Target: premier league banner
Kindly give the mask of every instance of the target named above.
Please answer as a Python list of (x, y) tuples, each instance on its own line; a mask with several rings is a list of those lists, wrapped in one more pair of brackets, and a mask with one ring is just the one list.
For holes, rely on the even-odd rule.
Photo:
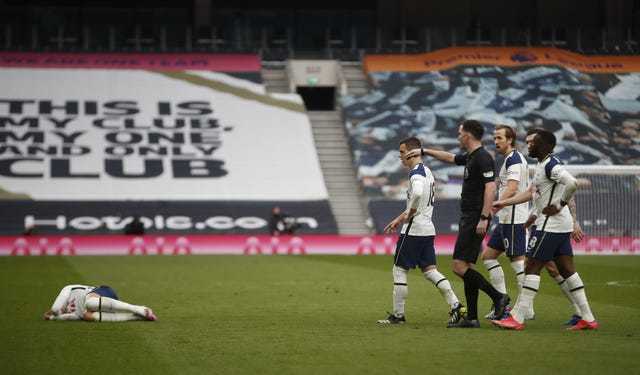
[[(179, 202), (198, 202), (215, 216), (221, 202), (264, 202), (263, 206), (252, 213), (245, 210), (230, 216), (259, 215), (264, 206), (285, 202), (301, 202), (299, 208), (309, 207), (310, 213), (322, 212), (314, 230), (335, 231), (335, 223), (326, 203), (327, 194), (314, 145), (309, 121), (299, 95), (267, 94), (263, 85), (243, 76), (259, 77), (260, 62), (256, 55), (188, 55), (0, 54), (0, 211), (16, 213), (3, 220), (1, 228), (22, 227), (28, 215), (49, 219), (78, 210), (89, 216), (176, 215), (191, 216), (195, 205)], [(232, 209), (226, 205), (220, 215), (229, 215)], [(94, 230), (111, 230), (104, 226)], [(203, 229), (216, 230), (207, 225)]]

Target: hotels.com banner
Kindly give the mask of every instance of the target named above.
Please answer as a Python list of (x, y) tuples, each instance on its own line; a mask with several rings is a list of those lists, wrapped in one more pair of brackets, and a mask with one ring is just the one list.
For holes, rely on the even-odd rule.
[[(202, 255), (206, 254), (251, 255), (390, 255), (394, 254), (397, 235), (355, 236), (316, 235), (298, 236), (248, 236), (182, 235), (118, 236), (101, 235), (93, 236), (57, 236), (10, 236), (0, 237), (0, 256), (84, 255)], [(587, 237), (581, 242), (574, 245), (574, 253), (586, 255), (633, 255), (640, 254), (640, 238)], [(452, 235), (436, 236), (435, 246), (437, 254), (452, 254), (456, 237)]]
[(587, 56), (559, 49), (546, 47), (538, 48), (488, 47), (451, 47), (428, 53), (411, 55), (367, 55), (364, 62), (365, 70), (369, 73), (381, 71), (418, 72), (445, 70), (461, 65), (483, 65), (509, 67), (516, 67), (526, 65), (555, 65), (588, 73), (627, 73), (640, 71), (640, 56)]

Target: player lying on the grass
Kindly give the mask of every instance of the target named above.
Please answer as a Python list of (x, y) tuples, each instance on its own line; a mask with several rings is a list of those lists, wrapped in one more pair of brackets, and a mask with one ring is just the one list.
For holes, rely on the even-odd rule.
[(399, 225), (403, 224), (400, 236), (397, 243), (392, 272), (394, 281), (393, 296), (393, 312), (385, 319), (377, 320), (381, 324), (397, 324), (405, 322), (405, 301), (408, 295), (407, 276), (409, 270), (419, 266), (425, 278), (436, 286), (449, 305), (451, 309), (449, 322), (455, 323), (460, 319), (463, 308), (446, 277), (437, 270), (434, 245), (435, 229), (431, 219), (435, 189), (433, 174), (422, 162), (420, 155), (406, 158), (407, 151), (414, 149), (421, 149), (421, 143), (417, 138), (411, 137), (402, 141), (399, 148), (401, 162), (409, 171), (409, 181), (407, 207), (402, 213), (388, 224), (385, 229), (386, 234), (395, 232)]
[(60, 292), (50, 309), (44, 315), (44, 320), (78, 320), (104, 322), (114, 322), (140, 320), (155, 321), (157, 318), (151, 309), (145, 306), (134, 305), (119, 300), (115, 291), (108, 286), (95, 287), (75, 284), (65, 286)]
[[(579, 307), (581, 319), (569, 330), (597, 329), (599, 325), (592, 314), (581, 278), (575, 270), (570, 237), (573, 230), (573, 220), (571, 214), (566, 206), (573, 196), (577, 188), (576, 180), (552, 153), (556, 143), (556, 138), (550, 131), (540, 130), (526, 139), (530, 156), (538, 159), (534, 179), (529, 189), (508, 199), (494, 202), (495, 211), (507, 206), (533, 200), (537, 212), (541, 214), (536, 221), (536, 230), (530, 241), (526, 256), (525, 277), (517, 303), (507, 318), (491, 321), (497, 326), (508, 329), (520, 330), (524, 329), (524, 315), (532, 306), (540, 284), (540, 271), (548, 261), (554, 260), (561, 275), (565, 280)], [(534, 195), (534, 187), (538, 194)]]

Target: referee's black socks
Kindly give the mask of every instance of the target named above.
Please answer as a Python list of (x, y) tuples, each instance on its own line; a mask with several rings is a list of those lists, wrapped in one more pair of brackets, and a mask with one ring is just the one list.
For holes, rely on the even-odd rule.
[[(467, 298), (467, 302), (469, 311), (469, 315), (472, 319), (477, 318), (477, 292), (474, 293), (472, 289), (478, 289), (483, 291), (491, 298), (494, 303), (500, 300), (502, 294), (497, 290), (484, 278), (482, 274), (471, 268), (468, 268), (464, 275), (463, 279), (465, 286), (465, 294)], [(470, 293), (466, 293), (468, 289)], [(474, 301), (470, 301), (471, 298)]]

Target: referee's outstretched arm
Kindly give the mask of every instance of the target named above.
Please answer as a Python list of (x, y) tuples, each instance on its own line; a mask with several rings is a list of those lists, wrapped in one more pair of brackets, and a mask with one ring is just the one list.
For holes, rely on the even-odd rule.
[[(455, 154), (445, 151), (438, 150), (434, 149), (424, 148), (421, 151), (422, 155), (428, 155), (433, 157), (441, 161), (454, 164), (455, 162)], [(412, 150), (411, 153), (415, 153), (415, 155), (409, 154), (408, 153), (407, 157), (416, 156), (420, 156), (420, 150)]]

